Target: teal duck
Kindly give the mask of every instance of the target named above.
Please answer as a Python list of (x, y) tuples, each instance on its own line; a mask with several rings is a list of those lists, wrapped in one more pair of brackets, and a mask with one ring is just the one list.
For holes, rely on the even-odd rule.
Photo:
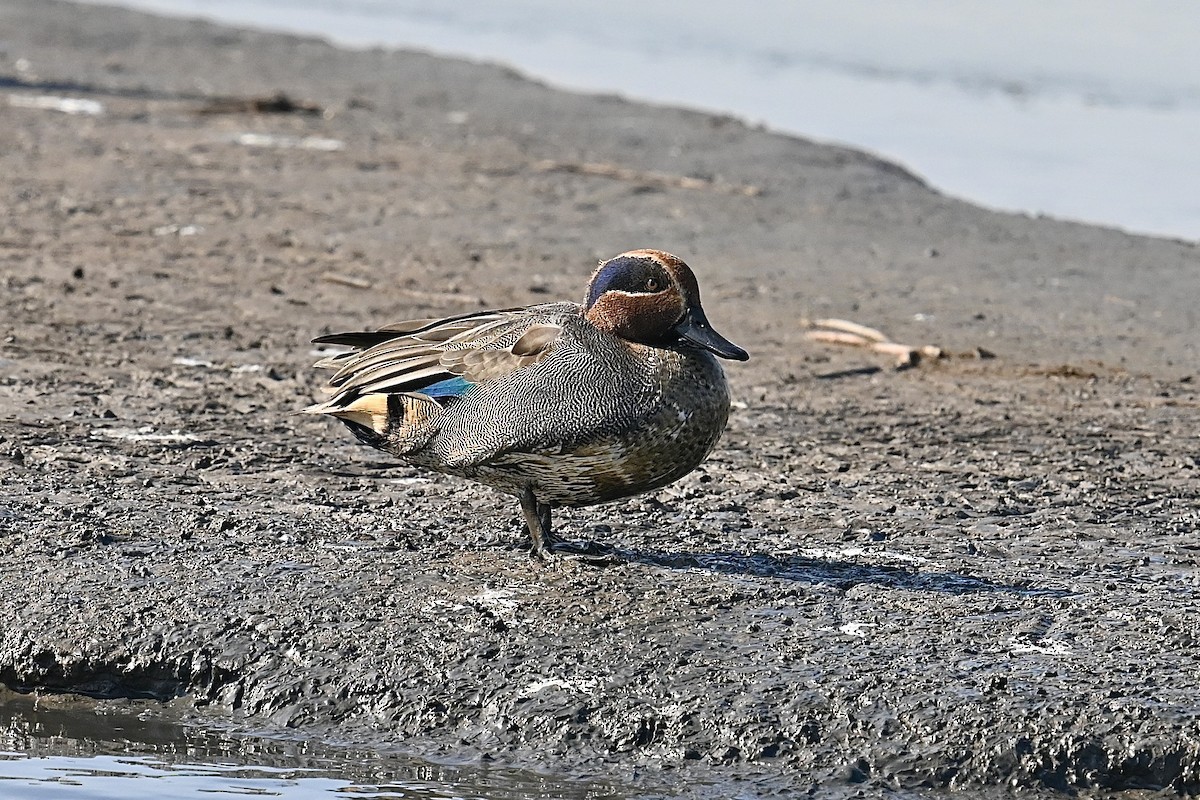
[(715, 446), (727, 422), (730, 400), (725, 375), (716, 357), (745, 361), (749, 354), (712, 329), (701, 306), (697, 280), (681, 259), (658, 250), (631, 250), (602, 263), (591, 278), (584, 303), (559, 302), (396, 323), (374, 331), (322, 335), (313, 342), (354, 348), (321, 360), (316, 366), (336, 370), (329, 380), (330, 399), (303, 410), (332, 416), (345, 423), (361, 441), (418, 466), (471, 479), (518, 497), (536, 554), (572, 553), (596, 556), (611, 549), (563, 541), (551, 531), (551, 509), (602, 503), (664, 487), (693, 470)]

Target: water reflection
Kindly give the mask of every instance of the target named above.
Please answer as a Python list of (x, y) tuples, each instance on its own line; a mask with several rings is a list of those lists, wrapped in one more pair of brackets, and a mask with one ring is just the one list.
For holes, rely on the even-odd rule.
[(308, 798), (369, 798), (515, 800), (519, 798), (563, 798), (569, 800), (619, 800), (633, 795), (607, 785), (555, 779), (518, 770), (437, 764), (413, 758), (309, 741), (282, 740), (203, 729), (175, 723), (159, 705), (138, 701), (96, 701), (69, 695), (26, 695), (0, 688), (0, 798), (148, 799), (238, 797)]

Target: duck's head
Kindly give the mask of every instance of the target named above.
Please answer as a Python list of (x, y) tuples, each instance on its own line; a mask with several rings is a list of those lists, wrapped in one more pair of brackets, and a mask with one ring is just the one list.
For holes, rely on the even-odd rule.
[(688, 266), (676, 256), (657, 250), (634, 250), (622, 254), (600, 264), (589, 283), (584, 315), (594, 326), (630, 341), (658, 347), (689, 346), (701, 348), (723, 358), (745, 361), (749, 358), (748, 353), (713, 330), (700, 304), (700, 291), (695, 277)]

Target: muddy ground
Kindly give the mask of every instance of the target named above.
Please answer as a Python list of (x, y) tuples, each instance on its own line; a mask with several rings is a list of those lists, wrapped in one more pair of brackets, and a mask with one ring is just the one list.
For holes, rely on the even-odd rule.
[[(341, 51), (320, 42), (39, 0), (2, 0), (0, 33), (0, 683), (109, 696), (173, 699), (199, 717), (385, 748), (625, 782), (633, 792), (725, 796), (939, 787), (1043, 792), (1139, 788), (1200, 793), (1200, 410), (1200, 252), (1195, 245), (980, 209), (940, 195), (903, 170), (863, 154), (758, 130), (733, 119), (556, 91), (499, 68), (408, 53)], [(725, 440), (701, 470), (655, 495), (559, 515), (564, 534), (617, 544), (631, 563), (607, 569), (532, 561), (513, 501), (455, 479), (418, 472), (358, 446), (337, 424), (292, 413), (319, 394), (311, 336), (410, 317), (579, 296), (595, 260), (642, 245), (670, 249), (694, 266), (714, 325), (754, 356), (728, 368), (736, 403)], [(887, 357), (806, 340), (802, 318), (851, 317), (912, 345), (938, 344), (953, 357), (896, 372)], [(240, 100), (279, 92), (320, 112), (265, 113)], [(99, 102), (98, 116), (35, 107), (46, 94)]]

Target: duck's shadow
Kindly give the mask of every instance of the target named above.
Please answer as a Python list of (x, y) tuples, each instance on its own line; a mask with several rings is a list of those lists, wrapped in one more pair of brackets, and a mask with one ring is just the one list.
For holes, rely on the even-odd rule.
[(900, 589), (957, 594), (992, 592), (1034, 596), (1062, 597), (1072, 595), (1069, 590), (998, 582), (983, 578), (951, 572), (924, 571), (910, 567), (859, 563), (791, 555), (774, 555), (763, 553), (720, 552), (716, 553), (670, 552), (621, 548), (616, 551), (623, 562), (675, 570), (695, 570), (721, 574), (830, 585), (845, 589), (861, 584), (875, 584)]

